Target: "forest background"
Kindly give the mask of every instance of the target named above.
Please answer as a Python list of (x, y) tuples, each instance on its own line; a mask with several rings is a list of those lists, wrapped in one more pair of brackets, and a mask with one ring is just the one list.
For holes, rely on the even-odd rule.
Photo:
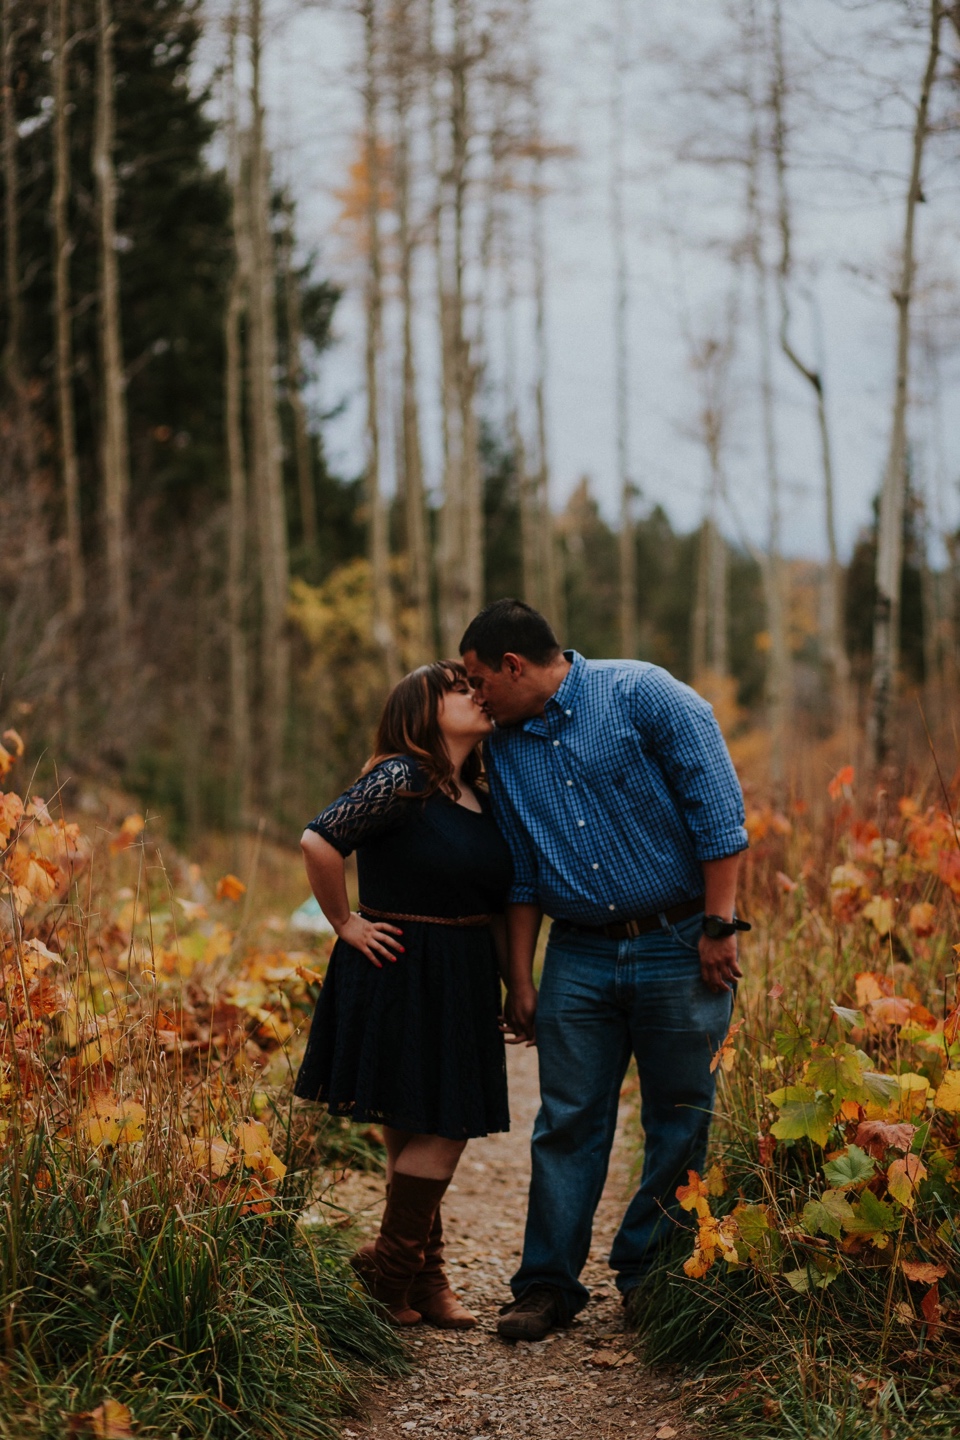
[[(670, 1303), (650, 1308), (644, 1353), (707, 1376), (694, 1415), (724, 1409), (730, 1434), (890, 1438), (958, 1433), (960, 1303), (960, 1009), (955, 991), (960, 844), (955, 817), (960, 566), (958, 491), (960, 5), (932, 0), (722, 0), (689, 14), (614, 0), (574, 25), (561, 0), (346, 0), (317, 10), (251, 0), (0, 0), (0, 1072), (4, 1366), (0, 1434), (193, 1435), (332, 1436), (376, 1364), (397, 1369), (400, 1355), (350, 1280), (341, 1215), (310, 1210), (339, 1159), (376, 1164), (373, 1141), (292, 1105), (288, 1083), (330, 948), (283, 921), (305, 893), (294, 842), (304, 822), (360, 769), (387, 685), (407, 667), (455, 651), (465, 624), (486, 599), (514, 592), (546, 610), (565, 642), (592, 656), (637, 656), (662, 663), (712, 698), (748, 793), (743, 905), (754, 926), (737, 1022), (721, 1048), (716, 1160), (677, 1194), (696, 1221), (695, 1250), (662, 1272)], [(331, 128), (299, 153), (287, 117), (302, 112), (302, 68), (284, 57), (320, 21)], [(567, 133), (549, 96), (588, 77), (602, 130)], [(578, 202), (605, 243), (570, 276), (563, 218)], [(584, 68), (557, 75), (553, 24), (580, 40)], [(610, 307), (569, 328), (605, 265)], [(609, 424), (597, 425), (593, 369), (609, 375)], [(577, 346), (584, 404), (564, 379)]]
[[(729, 728), (760, 720), (764, 767), (782, 792), (798, 738), (843, 731), (851, 757), (866, 726), (875, 759), (889, 758), (897, 699), (925, 684), (932, 723), (947, 719), (957, 674), (959, 538), (950, 415), (959, 342), (956, 253), (957, 8), (918, 1), (827, 7), (859, 37), (857, 61), (826, 56), (796, 7), (773, 0), (718, 4), (694, 52), (687, 32), (656, 51), (684, 119), (671, 130), (670, 166), (702, 201), (696, 226), (672, 243), (711, 288), (690, 291), (679, 268), (674, 319), (687, 361), (677, 438), (699, 457), (702, 523), (687, 534), (647, 494), (631, 460), (637, 290), (629, 212), (630, 91), (645, 84), (643, 37), (621, 4), (599, 19), (610, 42), (606, 216), (616, 284), (610, 330), (617, 497), (598, 496), (586, 475), (560, 495), (550, 451), (550, 206), (576, 150), (544, 127), (539, 10), (471, 0), (366, 0), (334, 10), (354, 48), (346, 63), (363, 121), (347, 172), (323, 177), (338, 206), (335, 236), (302, 231), (288, 147), (277, 162), (263, 77), (270, 48), (290, 17), (250, 5), (3, 0), (3, 131), (2, 660), (4, 713), (63, 767), (119, 780), (184, 836), (206, 827), (293, 826), (360, 768), (384, 687), (407, 666), (454, 649), (465, 621), (487, 599), (513, 592), (545, 608), (566, 642), (588, 654), (648, 657), (708, 691)], [(816, 261), (802, 204), (817, 173), (871, 173), (897, 223), (874, 271), (850, 254), (849, 283), (888, 292), (888, 447), (851, 550), (839, 541), (829, 367), (817, 341)], [(364, 388), (343, 401), (363, 417), (365, 456), (357, 472), (333, 473), (323, 440), (335, 417), (322, 406), (353, 339), (362, 342)], [(783, 535), (784, 487), (798, 465), (788, 446), (805, 425), (804, 494), (823, 521), (819, 555), (800, 559)], [(881, 157), (815, 151), (834, 120), (830, 105), (875, 117), (891, 148)], [(827, 65), (832, 98), (816, 82)]]

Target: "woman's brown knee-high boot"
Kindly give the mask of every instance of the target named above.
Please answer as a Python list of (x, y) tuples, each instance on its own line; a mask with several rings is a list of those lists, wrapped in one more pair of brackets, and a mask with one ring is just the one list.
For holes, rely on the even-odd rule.
[(409, 1292), (409, 1303), (422, 1315), (423, 1319), (440, 1328), (468, 1329), (477, 1326), (477, 1319), (461, 1302), (450, 1286), (443, 1267), (444, 1244), (441, 1210), (438, 1206), (425, 1250), (424, 1263)]
[(450, 1180), (435, 1180), (395, 1172), (389, 1189), (379, 1235), (372, 1246), (366, 1246), (352, 1258), (351, 1263), (373, 1297), (385, 1307), (393, 1323), (403, 1326), (418, 1323), (422, 1315), (409, 1304), (409, 1291), (422, 1266), (435, 1215)]

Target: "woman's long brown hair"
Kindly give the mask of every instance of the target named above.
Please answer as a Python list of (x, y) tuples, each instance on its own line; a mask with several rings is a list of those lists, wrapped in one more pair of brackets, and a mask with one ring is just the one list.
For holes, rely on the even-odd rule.
[[(364, 767), (364, 774), (383, 760), (405, 753), (419, 761), (427, 780), (425, 788), (414, 793), (425, 799), (440, 788), (457, 800), (461, 797), (453, 778), (453, 766), (445, 746), (439, 723), (439, 710), (442, 697), (467, 681), (466, 669), (459, 661), (447, 660), (421, 666), (400, 680), (389, 694), (377, 730), (374, 752)], [(472, 788), (483, 781), (483, 766), (479, 743), (464, 762), (461, 772), (463, 781)]]

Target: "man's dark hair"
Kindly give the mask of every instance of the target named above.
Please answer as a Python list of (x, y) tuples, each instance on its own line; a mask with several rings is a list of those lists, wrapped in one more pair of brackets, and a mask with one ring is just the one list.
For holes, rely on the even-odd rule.
[(460, 654), (473, 650), (481, 662), (492, 669), (500, 670), (505, 652), (519, 654), (536, 665), (546, 665), (559, 655), (560, 648), (555, 634), (546, 618), (527, 603), (514, 598), (503, 598), (490, 603), (471, 621), (460, 642)]

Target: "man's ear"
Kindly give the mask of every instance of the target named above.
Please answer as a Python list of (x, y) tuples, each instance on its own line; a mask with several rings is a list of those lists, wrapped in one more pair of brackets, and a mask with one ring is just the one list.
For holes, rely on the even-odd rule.
[(526, 661), (521, 655), (511, 652), (507, 652), (502, 656), (501, 669), (507, 671), (511, 679), (518, 680), (522, 677), (526, 667)]

